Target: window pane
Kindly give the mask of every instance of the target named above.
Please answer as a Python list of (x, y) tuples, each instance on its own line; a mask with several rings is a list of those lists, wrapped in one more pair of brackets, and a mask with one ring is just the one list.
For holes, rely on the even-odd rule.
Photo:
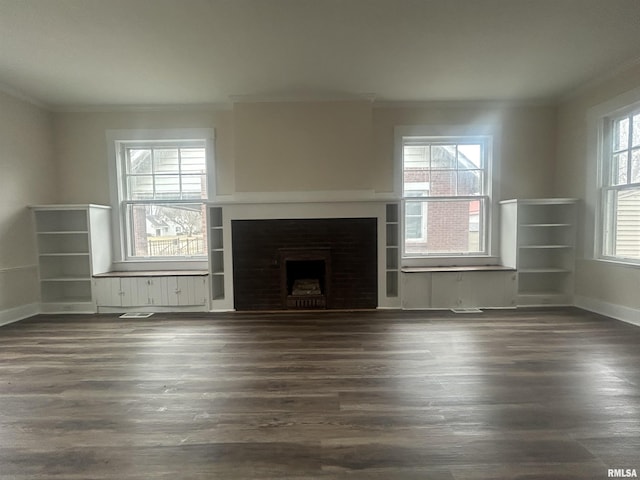
[(615, 122), (614, 127), (614, 151), (618, 151), (623, 150), (628, 148), (629, 128), (629, 118), (624, 118)]
[(478, 144), (463, 144), (458, 146), (458, 169), (471, 169), (482, 168), (482, 145)]
[(206, 172), (206, 167), (205, 148), (184, 148), (180, 150), (181, 160), (181, 173), (197, 173), (202, 174)]
[(164, 148), (162, 149), (154, 149), (153, 153), (154, 155), (154, 173), (179, 173), (178, 148)]
[(403, 154), (404, 162), (404, 169), (429, 168), (429, 146), (404, 146)]
[(640, 257), (640, 189), (613, 191), (609, 193), (609, 198), (613, 201), (607, 210), (608, 215), (609, 237), (605, 244), (609, 246), (608, 254), (613, 256), (638, 260)]
[(405, 237), (408, 241), (423, 238), (424, 234), (423, 221), (423, 202), (406, 202), (405, 207)]
[(172, 175), (155, 175), (155, 199), (180, 199), (180, 177)]
[(127, 173), (132, 174), (151, 174), (151, 149), (126, 149), (126, 165)]
[(632, 150), (631, 157), (631, 179), (630, 183), (640, 183), (640, 149)]
[(640, 114), (636, 114), (633, 118), (633, 125), (632, 142), (633, 146), (640, 146)]
[(422, 202), (407, 202), (405, 207), (405, 211), (407, 216), (414, 216), (416, 215), (421, 216), (422, 214)]
[(207, 198), (206, 193), (206, 177), (203, 175), (184, 175), (181, 177), (182, 187), (182, 199), (203, 199)]
[(430, 175), (428, 170), (405, 170), (404, 175), (403, 191), (405, 196), (420, 196), (412, 192), (420, 192), (424, 191), (427, 195), (430, 189), (429, 182)]
[(482, 194), (483, 178), (483, 171), (479, 170), (458, 171), (458, 195), (478, 195)]
[(456, 195), (456, 179), (457, 173), (453, 170), (432, 170), (430, 178), (430, 196), (451, 196)]
[(423, 230), (422, 237), (410, 237), (409, 233), (414, 234), (414, 226), (410, 227), (411, 219), (406, 217), (405, 221), (407, 234), (405, 238), (405, 253), (410, 255), (449, 254), (462, 254), (479, 253), (484, 251), (483, 239), (484, 225), (484, 198), (470, 201), (423, 201), (422, 214)]
[(190, 204), (186, 205), (128, 205), (128, 219), (130, 227), (130, 254), (135, 257), (164, 257), (187, 256), (206, 256), (206, 240), (204, 236), (203, 219), (204, 206), (200, 204)]
[(431, 145), (431, 168), (436, 169), (456, 169), (456, 145)]
[(627, 160), (628, 156), (626, 151), (622, 153), (613, 155), (612, 170), (612, 185), (621, 185), (627, 183)]
[(127, 200), (146, 200), (153, 199), (154, 197), (153, 177), (149, 174), (144, 176), (129, 176), (127, 180)]

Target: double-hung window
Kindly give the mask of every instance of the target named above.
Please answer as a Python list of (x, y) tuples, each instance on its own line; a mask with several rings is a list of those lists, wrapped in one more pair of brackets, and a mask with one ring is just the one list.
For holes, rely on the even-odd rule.
[(601, 200), (602, 230), (601, 253), (603, 258), (633, 263), (640, 263), (640, 106), (623, 114), (605, 118), (601, 170)]
[(452, 137), (402, 136), (402, 198), (404, 213), (404, 230), (403, 253), (406, 257), (450, 256), (480, 256), (488, 254), (488, 233), (489, 229), (488, 214), (490, 207), (490, 136), (458, 136)]
[(117, 236), (120, 243), (118, 261), (162, 261), (205, 260), (207, 255), (206, 222), (206, 201), (209, 196), (211, 180), (210, 164), (211, 144), (207, 138), (186, 135), (190, 132), (174, 131), (183, 135), (161, 134), (156, 131), (148, 131), (150, 139), (144, 139), (145, 132), (131, 132), (131, 139), (117, 131), (112, 136), (117, 139), (110, 144), (114, 146), (115, 167), (113, 175), (117, 186), (113, 194)]

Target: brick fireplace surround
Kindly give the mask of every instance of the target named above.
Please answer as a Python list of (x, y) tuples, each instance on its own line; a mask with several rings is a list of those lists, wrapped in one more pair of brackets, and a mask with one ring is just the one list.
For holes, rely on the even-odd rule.
[(282, 291), (282, 252), (287, 250), (310, 251), (321, 249), (330, 252), (330, 272), (324, 282), (327, 293), (326, 309), (375, 309), (378, 305), (378, 271), (377, 218), (297, 218), (293, 219), (271, 219), (231, 220), (232, 236), (234, 306), (236, 310), (280, 310), (288, 308)]

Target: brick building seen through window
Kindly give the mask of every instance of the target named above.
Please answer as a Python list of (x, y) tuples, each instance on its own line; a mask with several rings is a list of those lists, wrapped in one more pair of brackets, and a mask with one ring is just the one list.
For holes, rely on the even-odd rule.
[(488, 137), (459, 137), (455, 138), (429, 137), (404, 137), (403, 142), (403, 193), (404, 215), (404, 256), (455, 255), (486, 254), (486, 214), (489, 198), (487, 190), (488, 174)]

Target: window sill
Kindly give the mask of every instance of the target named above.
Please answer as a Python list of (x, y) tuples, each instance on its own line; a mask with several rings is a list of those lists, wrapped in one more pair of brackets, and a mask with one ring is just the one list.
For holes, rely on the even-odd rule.
[(400, 269), (404, 273), (423, 273), (446, 272), (472, 272), (495, 271), (515, 271), (514, 268), (501, 265), (491, 265), (473, 266), (448, 266), (420, 267), (404, 267)]
[(156, 270), (154, 271), (112, 271), (94, 275), (95, 278), (104, 278), (115, 277), (119, 278), (124, 277), (152, 277), (175, 276), (206, 276), (210, 273), (206, 270)]
[(622, 260), (611, 259), (605, 258), (593, 258), (594, 261), (613, 266), (621, 267), (625, 267), (635, 269), (640, 269), (640, 262), (637, 263), (633, 262), (626, 262)]

